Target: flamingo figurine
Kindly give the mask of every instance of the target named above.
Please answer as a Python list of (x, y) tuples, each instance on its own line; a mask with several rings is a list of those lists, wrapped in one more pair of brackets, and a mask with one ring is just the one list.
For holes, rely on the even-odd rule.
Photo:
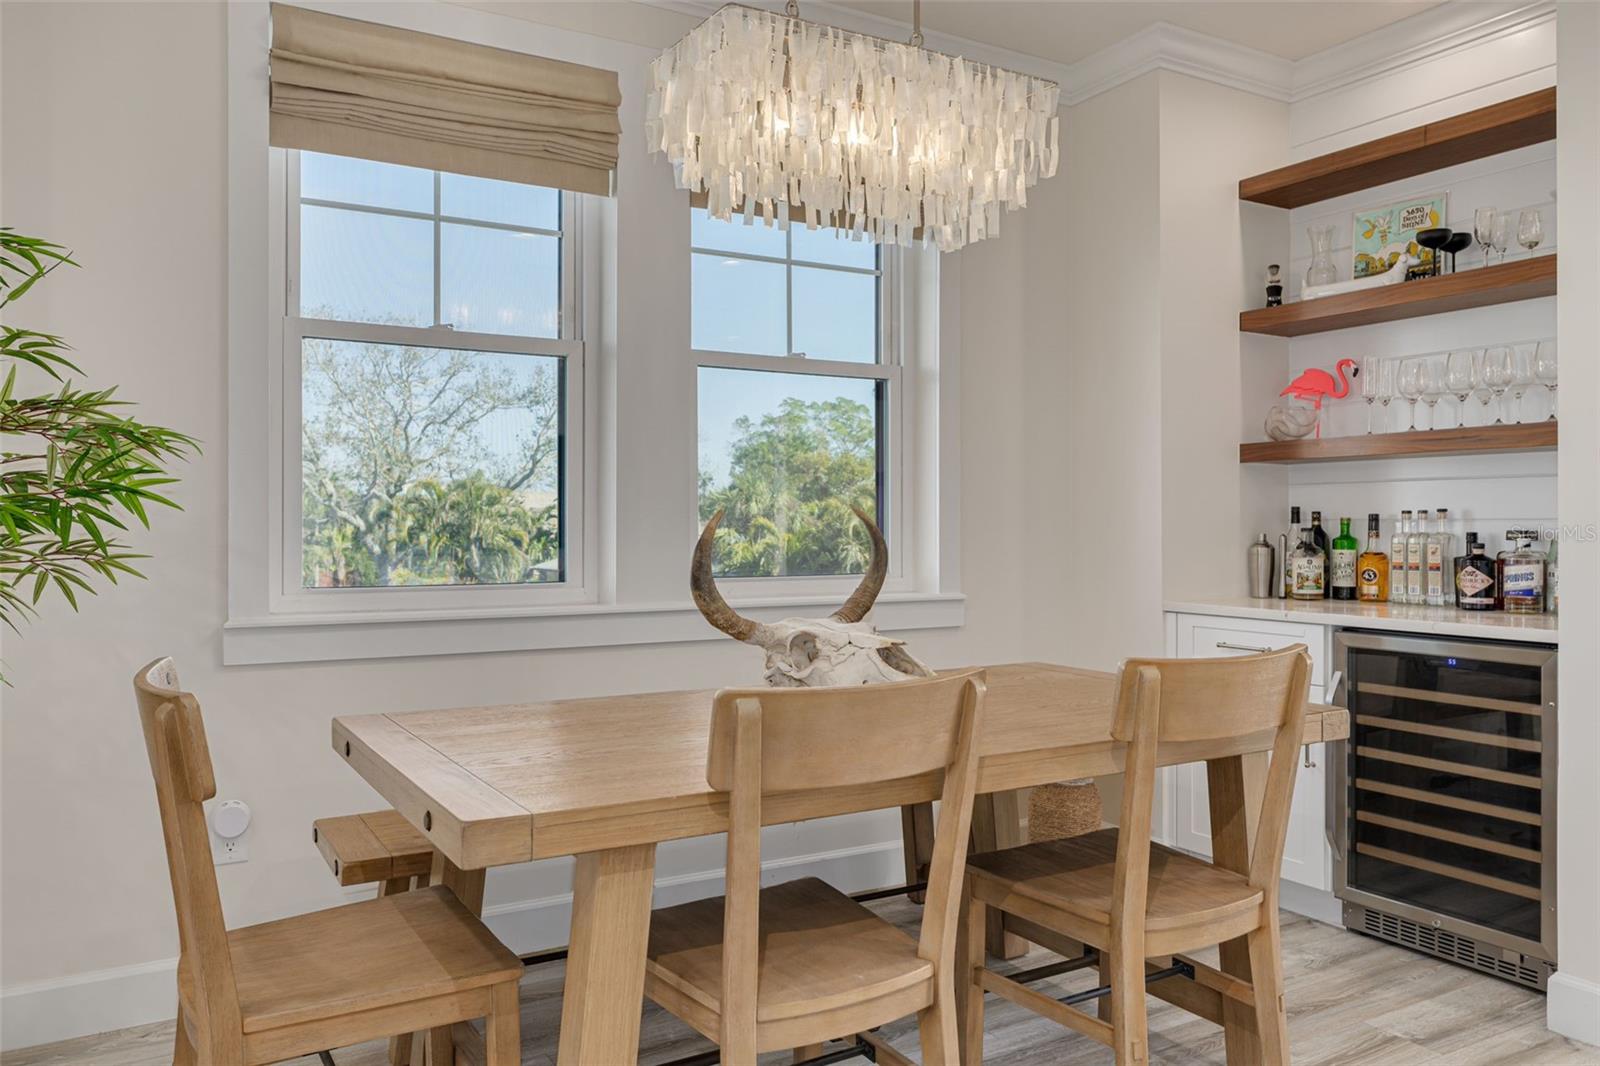
[(1320, 415), (1323, 398), (1341, 399), (1349, 395), (1351, 385), (1344, 372), (1350, 367), (1350, 378), (1360, 375), (1357, 360), (1350, 358), (1338, 360), (1335, 370), (1338, 376), (1337, 386), (1333, 376), (1323, 370), (1314, 368), (1308, 369), (1297, 377), (1281, 392), (1280, 396), (1292, 395), (1297, 399), (1311, 402), (1317, 413), (1316, 438), (1320, 439), (1321, 431)]

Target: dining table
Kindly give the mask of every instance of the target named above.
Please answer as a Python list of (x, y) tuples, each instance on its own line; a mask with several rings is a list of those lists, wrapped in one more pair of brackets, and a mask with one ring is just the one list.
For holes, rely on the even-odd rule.
[[(728, 821), (727, 795), (708, 786), (705, 773), (712, 704), (711, 691), (676, 691), (437, 710), (355, 714), (334, 718), (334, 750), (434, 845), (434, 882), (448, 886), (473, 913), (481, 914), (487, 869), (554, 857), (575, 856), (571, 921), (557, 1057), (558, 1066), (608, 1066), (637, 1060), (656, 850), (662, 842), (724, 832)], [(975, 849), (1022, 843), (1015, 790), (1062, 780), (1120, 774), (1125, 747), (1111, 739), (1115, 675), (1102, 671), (1036, 662), (988, 666), (977, 790), (985, 798), (975, 817)], [(1265, 780), (1264, 738), (1163, 744), (1159, 764), (1207, 763), (1214, 862), (1246, 873)], [(869, 786), (764, 797), (763, 822), (776, 824), (882, 808), (919, 811), (938, 794), (937, 774)], [(1229, 1066), (1260, 1063), (1253, 1015), (1234, 999), (1188, 981), (1151, 984), (1149, 994), (1167, 997), (1223, 1025)], [(1316, 744), (1348, 738), (1348, 711), (1312, 704), (1304, 717), (1304, 743)], [(1242, 941), (1221, 946), (1220, 970), (1248, 981), (1249, 965)], [(459, 1025), (452, 1034), (433, 1034), (431, 1057), (448, 1061), (454, 1042), (470, 1042), (476, 1031)], [(1018, 929), (991, 930), (990, 950), (1010, 954)], [(906, 815), (907, 838), (916, 834), (915, 815)]]

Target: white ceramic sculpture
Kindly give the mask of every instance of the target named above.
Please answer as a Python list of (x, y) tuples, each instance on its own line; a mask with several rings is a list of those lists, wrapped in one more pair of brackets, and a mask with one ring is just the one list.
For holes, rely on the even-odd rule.
[(1312, 432), (1318, 421), (1318, 412), (1314, 407), (1295, 401), (1274, 404), (1268, 411), (1263, 428), (1270, 439), (1278, 441), (1297, 440), (1303, 438)]
[(1310, 300), (1328, 296), (1397, 284), (1404, 282), (1407, 269), (1420, 263), (1420, 258), (1403, 254), (1396, 261), (1395, 265), (1382, 274), (1364, 278), (1322, 285), (1307, 286), (1301, 293), (1302, 300)]

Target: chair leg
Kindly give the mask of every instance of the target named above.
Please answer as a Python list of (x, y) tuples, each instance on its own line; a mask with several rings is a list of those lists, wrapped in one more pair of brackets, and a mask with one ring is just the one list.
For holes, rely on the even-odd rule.
[(966, 891), (963, 902), (964, 912), (960, 923), (955, 951), (955, 995), (957, 1003), (961, 1066), (980, 1066), (983, 1058), (984, 1012), (984, 991), (977, 983), (979, 972), (985, 964), (987, 920), (986, 905)]
[(173, 1066), (196, 1066), (197, 1060), (197, 1054), (188, 1034), (187, 1027), (182, 1006), (180, 1002), (175, 1025), (174, 1049), (173, 1054)]
[(1123, 951), (1115, 954), (1110, 962), (1111, 1018), (1116, 1066), (1140, 1066), (1149, 1063), (1144, 961), (1138, 952)]
[(517, 982), (505, 982), (495, 987), (493, 994), (493, 1008), (485, 1021), (486, 1035), (486, 1066), (521, 1066), (520, 1003)]
[(423, 1066), (422, 1057), (417, 1051), (417, 1033), (407, 1033), (394, 1036), (390, 1038), (388, 1050), (388, 1066)]
[(824, 1051), (826, 1045), (819, 1043), (794, 1048), (792, 1052), (792, 1061), (797, 1064), (802, 1063), (811, 1058), (820, 1056)]
[(955, 1066), (960, 1045), (956, 1020), (953, 976), (948, 971), (935, 974), (935, 992), (933, 1004), (919, 1013), (919, 1032), (923, 1066)]
[(1255, 1000), (1256, 1021), (1262, 1050), (1262, 1058), (1266, 1066), (1287, 1066), (1290, 1060), (1283, 985), (1283, 974), (1278, 915), (1273, 911), (1262, 926), (1249, 934), (1247, 938)]

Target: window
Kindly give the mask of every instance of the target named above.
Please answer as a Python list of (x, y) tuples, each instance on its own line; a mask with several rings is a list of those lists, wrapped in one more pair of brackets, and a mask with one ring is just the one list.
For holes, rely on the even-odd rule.
[(901, 367), (886, 309), (886, 268), (895, 251), (830, 230), (717, 221), (696, 207), (691, 218), (691, 336), (698, 372), (699, 516), (701, 523), (723, 510), (716, 560), (718, 577), (811, 578), (862, 573), (871, 557), (870, 540), (850, 509), (853, 504), (874, 517), (894, 546), (897, 523), (889, 501), (897, 450), (891, 446)]
[(549, 189), (309, 152), (287, 152), (283, 589), (309, 606), (350, 607), (352, 596), (409, 586), (424, 594), (471, 586), (529, 587), (569, 584), (574, 573), (581, 491), (579, 432), (584, 351), (577, 342), (573, 196)]

